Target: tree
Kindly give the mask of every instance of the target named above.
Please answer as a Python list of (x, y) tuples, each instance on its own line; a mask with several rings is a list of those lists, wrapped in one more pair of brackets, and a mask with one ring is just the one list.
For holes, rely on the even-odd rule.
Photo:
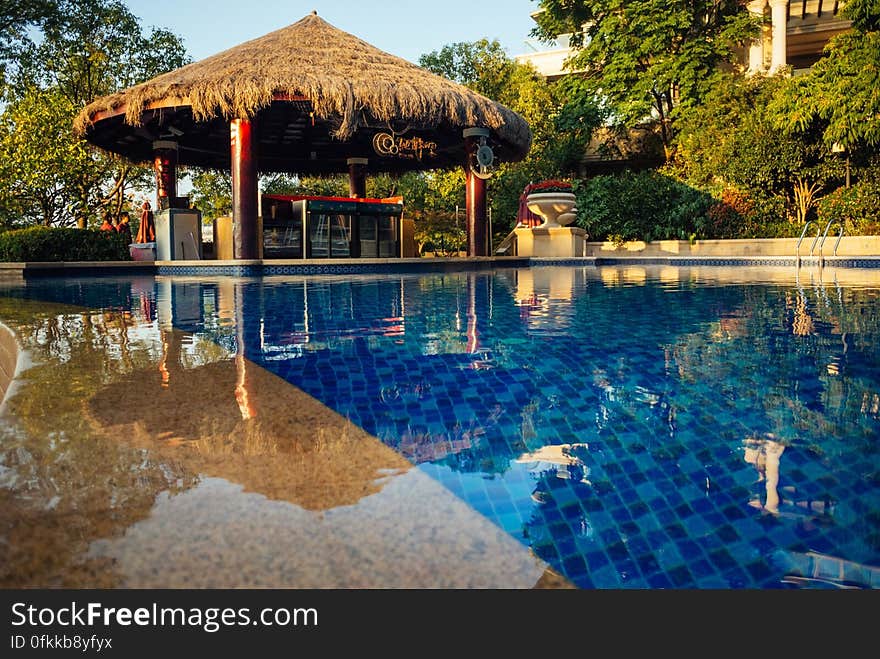
[(81, 107), (98, 97), (123, 89), (185, 64), (188, 60), (181, 39), (167, 30), (153, 27), (146, 33), (136, 17), (118, 0), (59, 0), (57, 11), (41, 22), (42, 38), (36, 42), (30, 40), (16, 55), (18, 68), (15, 82), (31, 85), (36, 83), (43, 87), (55, 87), (73, 103)]
[[(508, 57), (498, 42), (484, 39), (476, 42), (450, 44), (437, 51), (422, 56), (419, 60), (421, 66), (462, 84), (513, 109), (529, 123), (533, 136), (530, 152), (522, 162), (502, 163), (489, 181), (488, 192), (496, 237), (500, 239), (510, 230), (515, 222), (521, 193), (529, 183), (574, 173), (595, 128), (602, 123), (603, 114), (592, 92), (572, 81), (556, 84), (548, 83), (531, 66), (520, 64)], [(449, 211), (455, 206), (464, 206), (464, 177), (460, 171), (444, 173), (433, 173), (425, 178), (430, 190), (423, 207)]]
[(15, 52), (26, 38), (27, 29), (48, 18), (57, 8), (56, 3), (49, 0), (0, 0), (0, 90), (5, 86), (5, 79), (6, 67), (14, 57)]
[(284, 174), (273, 174), (262, 181), (262, 191), (267, 194), (302, 195), (330, 196), (335, 197), (349, 197), (348, 177), (341, 175), (317, 176), (291, 176)]
[(815, 129), (796, 133), (781, 133), (776, 126), (777, 117), (774, 105), (779, 97), (788, 93), (795, 81), (783, 76), (761, 77), (745, 77), (739, 74), (725, 74), (700, 105), (687, 108), (680, 114), (675, 161), (671, 164), (681, 178), (698, 187), (711, 190), (718, 196), (727, 188), (748, 192), (756, 203), (775, 197), (777, 202), (769, 202), (771, 206), (786, 205), (791, 222), (801, 226), (811, 213), (819, 196), (839, 185), (843, 177), (842, 163), (821, 140), (821, 131)]
[(832, 39), (826, 47), (824, 56), (815, 64), (807, 75), (795, 79), (787, 94), (779, 99), (774, 108), (777, 112), (778, 126), (790, 132), (807, 131), (818, 125), (822, 127), (824, 140), (828, 146), (836, 143), (848, 151), (880, 145), (880, 42), (880, 2), (876, 0), (849, 0), (843, 10), (843, 15), (853, 21), (853, 29)]
[(231, 173), (226, 171), (203, 169), (194, 169), (191, 173), (192, 190), (190, 194), (191, 205), (199, 210), (205, 223), (219, 217), (231, 215), (232, 211), (231, 182)]
[(0, 117), (0, 182), (0, 214), (7, 225), (40, 223), (48, 226), (73, 224), (74, 213), (70, 206), (72, 198), (69, 192), (86, 181), (93, 183), (93, 160), (85, 143), (70, 137), (70, 120), (76, 110), (65, 97), (56, 91), (32, 88), (15, 100)]
[(541, 13), (536, 14), (536, 36), (552, 40), (562, 34), (571, 34), (570, 43), (577, 51), (567, 65), (589, 85), (593, 92), (606, 98), (615, 119), (630, 128), (651, 117), (659, 123), (663, 143), (669, 157), (675, 134), (674, 121), (679, 104), (699, 103), (717, 79), (720, 64), (734, 62), (736, 50), (757, 34), (757, 25), (739, 0), (710, 0), (702, 2), (670, 2), (663, 0), (581, 0), (540, 0)]
[[(9, 104), (3, 115), (17, 107), (18, 117), (4, 117), (3, 126), (25, 126), (27, 131), (13, 137), (6, 133), (2, 138), (8, 146), (17, 140), (38, 145), (49, 136), (70, 153), (78, 153), (79, 140), (72, 135), (72, 122), (77, 112), (95, 97), (113, 92), (182, 65), (187, 61), (181, 40), (168, 31), (154, 28), (145, 33), (135, 16), (118, 0), (61, 0), (52, 4), (56, 9), (41, 16), (37, 23), (40, 33), (33, 41), (25, 36), (9, 46), (6, 97)], [(58, 201), (54, 208), (65, 210), (51, 221), (67, 224), (75, 221), (81, 227), (97, 219), (103, 209), (117, 213), (130, 203), (130, 191), (152, 180), (150, 170), (134, 166), (118, 157), (92, 150), (88, 151), (88, 166), (62, 168), (55, 156), (42, 160), (29, 150), (6, 149), (7, 160), (2, 167), (2, 187), (9, 189), (30, 189), (29, 194), (15, 197), (18, 204), (32, 204), (18, 209), (13, 203), (0, 209), (7, 216), (12, 212), (21, 212), (25, 221), (46, 217), (33, 199), (55, 197)], [(44, 110), (32, 101), (39, 96), (54, 107)], [(34, 113), (32, 117), (21, 116), (22, 108), (30, 108)], [(2, 201), (12, 203), (8, 194)], [(42, 192), (33, 188), (42, 185)]]
[(467, 86), (486, 97), (503, 102), (503, 97), (510, 91), (509, 82), (518, 65), (508, 57), (500, 43), (496, 40), (482, 39), (474, 42), (458, 42), (447, 45), (439, 50), (419, 56), (419, 65), (424, 68), (446, 78)]
[(467, 238), (463, 222), (456, 214), (442, 211), (433, 211), (431, 212), (415, 212), (413, 216), (415, 229), (414, 238), (419, 245), (419, 252), (424, 253), (429, 251), (444, 257), (458, 256), (461, 250), (465, 248)]

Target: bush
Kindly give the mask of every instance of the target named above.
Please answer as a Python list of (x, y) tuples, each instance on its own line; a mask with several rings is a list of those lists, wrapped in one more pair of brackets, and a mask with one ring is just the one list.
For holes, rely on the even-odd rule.
[(578, 215), (577, 224), (588, 232), (590, 240), (612, 240), (619, 243), (631, 240), (647, 241), (669, 239), (689, 240), (712, 237), (712, 227), (708, 212), (714, 201), (710, 195), (666, 175), (651, 171), (639, 173), (627, 172), (616, 175), (598, 176), (579, 183), (576, 188)]
[(765, 238), (790, 237), (797, 234), (798, 227), (788, 221), (785, 206), (785, 200), (778, 195), (764, 194), (756, 190), (747, 190), (729, 187), (722, 191), (720, 200), (713, 204), (708, 210), (709, 226), (706, 231), (707, 237), (731, 239), (740, 238)]
[(880, 235), (880, 182), (873, 180), (863, 180), (847, 189), (842, 187), (820, 199), (818, 203), (818, 217), (820, 225), (824, 228), (829, 221), (838, 221), (844, 225), (846, 233), (850, 235)]
[(115, 232), (93, 230), (36, 226), (24, 229), (8, 231), (0, 234), (0, 261), (9, 262), (107, 261), (116, 261), (131, 260), (126, 239)]

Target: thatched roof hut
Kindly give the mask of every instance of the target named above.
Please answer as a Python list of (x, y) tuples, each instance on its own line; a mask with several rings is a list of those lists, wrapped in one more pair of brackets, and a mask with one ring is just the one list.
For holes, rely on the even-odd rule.
[[(356, 37), (330, 25), (313, 13), (292, 25), (91, 103), (76, 117), (76, 132), (101, 148), (141, 162), (152, 159), (152, 141), (171, 138), (179, 144), (179, 164), (226, 168), (230, 167), (229, 120), (257, 118), (259, 170), (305, 173), (344, 172), (349, 157), (369, 157), (371, 171), (400, 171), (462, 165), (465, 156), (461, 129), (476, 126), (489, 128), (496, 155), (501, 160), (519, 160), (527, 154), (532, 134), (524, 119), (511, 110), (471, 90), (378, 49)], [(418, 140), (416, 144), (433, 144), (406, 158), (396, 155), (378, 154), (372, 145), (375, 134), (383, 132)]]

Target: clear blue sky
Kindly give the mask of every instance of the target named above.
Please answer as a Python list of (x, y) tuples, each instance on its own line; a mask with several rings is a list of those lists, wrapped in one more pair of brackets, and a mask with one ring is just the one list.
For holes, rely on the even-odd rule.
[(535, 0), (211, 0), (124, 0), (131, 11), (141, 19), (142, 25), (167, 28), (183, 38), (187, 51), (195, 61), (296, 22), (314, 10), (329, 23), (362, 39), (385, 51), (416, 63), (421, 54), (437, 50), (450, 43), (488, 38), (498, 40), (511, 56), (530, 51), (525, 42), (534, 23), (529, 15), (538, 8)]

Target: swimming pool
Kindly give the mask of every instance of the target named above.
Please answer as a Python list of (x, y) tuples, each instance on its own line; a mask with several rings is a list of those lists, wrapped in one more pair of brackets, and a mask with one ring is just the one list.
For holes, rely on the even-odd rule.
[[(556, 266), (457, 273), (334, 277), (39, 279), (1, 289), (0, 319), (14, 327), (34, 363), (53, 366), (23, 382), (9, 400), (0, 480), (7, 503), (34, 497), (47, 465), (99, 472), (53, 494), (61, 501), (103, 493), (114, 523), (91, 524), (79, 558), (57, 569), (53, 580), (87, 563), (92, 572), (142, 553), (168, 528), (199, 524), (199, 505), (243, 493), (260, 495), (262, 512), (271, 504), (338, 515), (353, 529), (363, 507), (364, 526), (391, 528), (394, 512), (430, 517), (432, 504), (465, 507), (426, 535), (423, 546), (469, 541), (459, 558), (483, 553), (479, 570), (499, 570), (493, 581), (463, 584), (520, 587), (524, 567), (494, 566), (488, 536), (499, 557), (516, 554), (509, 541), (580, 588), (744, 588), (875, 586), (880, 582), (880, 282), (874, 272), (854, 270)], [(266, 434), (249, 435), (241, 424), (308, 407), (314, 399), (353, 424), (354, 434), (314, 464), (296, 450), (264, 447)], [(302, 431), (328, 447), (343, 430), (322, 430), (321, 410), (304, 416)], [(312, 582), (301, 567), (280, 581), (287, 585), (371, 585), (356, 578)], [(54, 510), (47, 492), (28, 517), (32, 544), (53, 533), (41, 527), (41, 509)], [(116, 451), (112, 465), (96, 466), (95, 428), (118, 429), (99, 440)], [(378, 504), (413, 471), (425, 490), (401, 491), (386, 511)], [(346, 561), (382, 550), (352, 531)], [(248, 389), (271, 375), (292, 385), (293, 395), (267, 380), (259, 396)], [(284, 518), (291, 510), (273, 509), (273, 534), (297, 522)], [(54, 427), (50, 417), (66, 415), (65, 425), (82, 416), (81, 433)], [(78, 391), (55, 415), (53, 397), (69, 387)], [(456, 587), (438, 572), (417, 584)], [(202, 496), (182, 512), (169, 509), (197, 492)], [(249, 560), (263, 566), (280, 558), (264, 551)], [(223, 395), (236, 411), (231, 420), (219, 412)], [(24, 512), (5, 526), (12, 543)], [(117, 431), (135, 421), (144, 436)], [(376, 437), (375, 457), (361, 455)], [(462, 529), (453, 521), (477, 513)], [(406, 556), (391, 561), (405, 573)], [(54, 443), (82, 447), (59, 452)]]

